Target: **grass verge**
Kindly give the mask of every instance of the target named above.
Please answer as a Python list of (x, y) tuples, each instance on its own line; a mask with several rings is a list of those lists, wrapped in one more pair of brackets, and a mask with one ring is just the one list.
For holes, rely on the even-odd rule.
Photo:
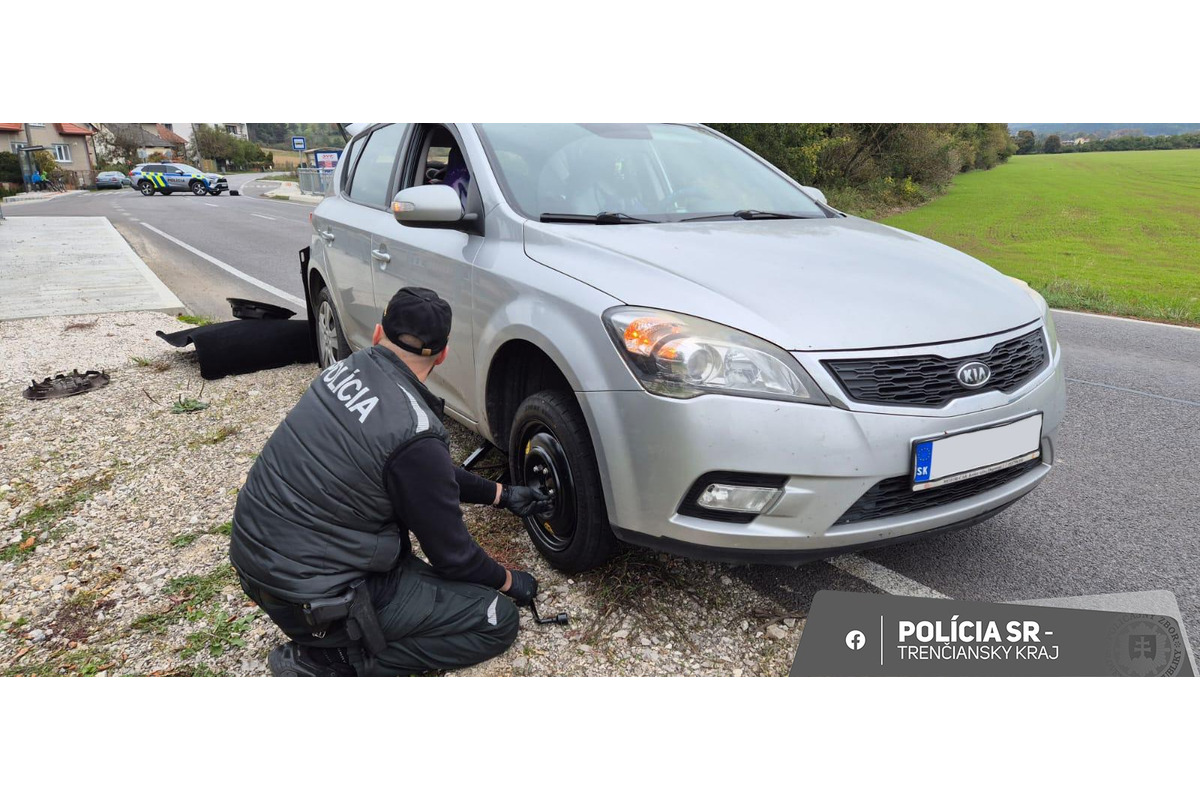
[(970, 254), (1006, 274), (1025, 280), (1054, 307), (1200, 326), (1200, 252), (1196, 222), (1200, 217), (1200, 149), (1022, 156), (994, 170), (967, 173), (957, 177), (947, 194), (917, 209), (886, 218), (886, 224), (924, 235)]

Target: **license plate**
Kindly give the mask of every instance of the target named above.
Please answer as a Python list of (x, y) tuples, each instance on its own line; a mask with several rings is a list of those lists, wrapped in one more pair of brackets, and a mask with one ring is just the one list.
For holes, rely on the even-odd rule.
[(920, 491), (988, 474), (1040, 457), (1042, 414), (1035, 414), (1008, 424), (917, 442), (914, 447), (913, 490)]

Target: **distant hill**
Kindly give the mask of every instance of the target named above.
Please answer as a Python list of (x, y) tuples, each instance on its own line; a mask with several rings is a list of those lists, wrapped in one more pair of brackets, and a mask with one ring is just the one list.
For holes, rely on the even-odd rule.
[(291, 150), (291, 139), (295, 136), (305, 136), (307, 148), (326, 147), (335, 147), (340, 148), (345, 144), (345, 140), (334, 123), (247, 123), (248, 133), (251, 140), (264, 147), (287, 150)]
[(1014, 135), (1020, 130), (1032, 130), (1038, 138), (1054, 134), (1076, 138), (1108, 138), (1120, 135), (1141, 135), (1150, 136), (1173, 135), (1200, 131), (1200, 123), (1008, 123), (1009, 130)]

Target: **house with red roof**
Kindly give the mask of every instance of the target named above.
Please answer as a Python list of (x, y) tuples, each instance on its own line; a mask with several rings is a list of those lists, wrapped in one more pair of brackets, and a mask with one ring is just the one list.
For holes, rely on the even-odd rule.
[(93, 140), (96, 130), (90, 123), (0, 123), (0, 151), (20, 153), (27, 148), (43, 149), (51, 153), (67, 182), (76, 185), (87, 184), (94, 179), (96, 156)]

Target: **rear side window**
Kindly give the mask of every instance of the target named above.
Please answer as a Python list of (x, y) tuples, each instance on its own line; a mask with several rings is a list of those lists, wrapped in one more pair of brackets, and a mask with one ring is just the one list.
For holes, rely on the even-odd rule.
[(355, 168), (349, 193), (351, 198), (359, 202), (378, 207), (384, 207), (390, 199), (386, 196), (391, 184), (391, 178), (404, 129), (403, 125), (393, 124), (378, 129), (372, 133), (364, 148)]

